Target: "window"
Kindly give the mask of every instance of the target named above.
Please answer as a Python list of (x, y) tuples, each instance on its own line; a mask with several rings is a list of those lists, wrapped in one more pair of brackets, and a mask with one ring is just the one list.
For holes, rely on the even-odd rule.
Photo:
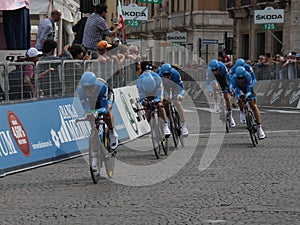
[(257, 33), (257, 58), (260, 55), (265, 55), (265, 33)]
[(242, 50), (241, 57), (245, 59), (249, 59), (249, 34), (243, 34), (242, 37)]
[(282, 47), (283, 34), (282, 31), (275, 31), (274, 34), (276, 38), (272, 39), (274, 40), (274, 45), (273, 43), (274, 48), (274, 52), (275, 54), (277, 53), (281, 53)]

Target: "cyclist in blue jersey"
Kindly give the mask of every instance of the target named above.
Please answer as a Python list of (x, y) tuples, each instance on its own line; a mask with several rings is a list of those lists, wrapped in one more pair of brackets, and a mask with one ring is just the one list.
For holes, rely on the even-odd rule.
[(214, 99), (214, 112), (218, 113), (219, 111), (218, 97), (217, 90), (218, 92), (219, 86), (217, 80), (216, 80), (214, 75), (209, 66), (206, 71), (206, 88), (208, 95)]
[(163, 128), (165, 137), (169, 137), (170, 135), (170, 130), (167, 124), (167, 118), (165, 110), (162, 103), (162, 97), (163, 91), (162, 80), (158, 74), (152, 71), (151, 72), (151, 67), (149, 64), (148, 67), (142, 68), (143, 72), (139, 77), (136, 82), (136, 84), (139, 94), (141, 104), (147, 109), (145, 109), (146, 113), (147, 121), (150, 122), (151, 116), (151, 108), (146, 108), (151, 104), (158, 108), (156, 109), (158, 110), (158, 114), (162, 119), (164, 122)]
[(104, 120), (108, 127), (110, 131), (110, 146), (113, 151), (118, 147), (118, 136), (114, 128), (114, 118), (112, 112), (111, 113), (113, 103), (111, 98), (113, 94), (112, 90), (110, 89), (108, 85), (105, 81), (101, 79), (97, 79), (95, 74), (91, 72), (85, 72), (81, 77), (79, 84), (77, 88), (77, 93), (82, 105), (85, 110), (97, 110), (98, 114), (104, 115)]
[(259, 139), (263, 139), (265, 138), (265, 134), (262, 128), (261, 123), (260, 113), (256, 103), (256, 96), (253, 89), (252, 82), (252, 78), (250, 74), (246, 71), (244, 67), (240, 66), (236, 68), (235, 73), (231, 78), (231, 83), (230, 88), (235, 90), (236, 95), (238, 99), (240, 108), (242, 111), (244, 102), (243, 103), (243, 98), (245, 98), (248, 100), (253, 111), (255, 116), (258, 128), (257, 130)]
[(184, 89), (183, 82), (182, 82), (180, 73), (169, 64), (165, 63), (160, 67), (159, 71), (159, 75), (163, 78), (164, 94), (164, 98), (167, 99), (170, 97), (170, 91), (172, 88), (172, 96), (174, 100), (173, 102), (178, 111), (179, 115), (180, 115), (182, 134), (185, 138), (189, 133), (186, 124), (185, 120), (184, 109), (182, 105), (182, 101), (185, 94), (186, 93)]
[(237, 59), (235, 63), (230, 69), (229, 74), (232, 75), (234, 74), (237, 67), (240, 66), (244, 67), (247, 72), (250, 73), (252, 80), (252, 85), (253, 87), (256, 86), (257, 81), (255, 72), (254, 71), (252, 67), (243, 60), (245, 59), (240, 58), (238, 59)]
[(230, 98), (229, 89), (230, 79), (229, 74), (225, 65), (225, 64), (219, 61), (215, 60), (211, 60), (209, 64), (209, 67), (214, 75), (220, 86), (225, 100), (228, 113), (229, 117), (229, 123), (230, 127), (235, 127), (236, 124), (235, 123), (232, 113), (232, 106)]

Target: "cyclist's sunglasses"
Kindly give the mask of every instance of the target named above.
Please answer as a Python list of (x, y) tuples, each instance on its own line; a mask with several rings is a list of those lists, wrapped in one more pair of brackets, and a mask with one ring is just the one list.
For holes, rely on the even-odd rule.
[(214, 69), (212, 69), (212, 72), (218, 71), (218, 68)]
[(245, 78), (245, 76), (241, 77), (237, 77), (238, 80), (241, 80)]
[(163, 77), (171, 77), (171, 73), (165, 73), (164, 72)]

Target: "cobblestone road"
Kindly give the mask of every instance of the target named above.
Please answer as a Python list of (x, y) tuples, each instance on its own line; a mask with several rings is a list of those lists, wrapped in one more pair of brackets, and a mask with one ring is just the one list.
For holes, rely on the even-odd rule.
[[(253, 148), (250, 144), (250, 140), (245, 128), (238, 123), (236, 128), (226, 134), (220, 150), (211, 164), (203, 171), (199, 170), (199, 162), (207, 147), (210, 130), (210, 113), (202, 108), (186, 107), (189, 127), (191, 135), (186, 139), (186, 147), (171, 152), (169, 161), (164, 156), (159, 161), (162, 165), (166, 165), (168, 169), (179, 169), (177, 173), (164, 179), (160, 182), (149, 185), (138, 185), (132, 186), (123, 184), (138, 176), (138, 171), (153, 165), (157, 162), (152, 151), (147, 151), (147, 136), (141, 139), (120, 147), (118, 157), (120, 163), (135, 165), (137, 170), (115, 170), (116, 182), (110, 180), (103, 177), (97, 186), (92, 183), (86, 163), (82, 157), (0, 178), (0, 224), (126, 224), (229, 224), (296, 225), (300, 224), (300, 138), (299, 111), (273, 111), (269, 109), (262, 109), (262, 119), (267, 138), (259, 143), (259, 147)], [(145, 180), (154, 180), (162, 176), (164, 171), (157, 170), (150, 178), (145, 172)], [(194, 120), (195, 113), (199, 113), (200, 127), (200, 136), (198, 131), (199, 125)], [(187, 160), (182, 169), (176, 167), (181, 159)], [(189, 153), (193, 153), (191, 159), (184, 156)], [(144, 151), (133, 151), (132, 148), (140, 148)], [(118, 178), (123, 178), (123, 182), (118, 182)], [(234, 112), (237, 119), (239, 112)], [(170, 160), (174, 160), (172, 164), (168, 165)]]

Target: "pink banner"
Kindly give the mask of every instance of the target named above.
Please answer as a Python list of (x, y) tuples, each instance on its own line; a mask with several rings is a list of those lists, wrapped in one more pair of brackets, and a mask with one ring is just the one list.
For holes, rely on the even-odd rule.
[(4, 2), (3, 0), (0, 6), (0, 10), (14, 10), (19, 9), (25, 7), (29, 9), (29, 0), (5, 0)]

